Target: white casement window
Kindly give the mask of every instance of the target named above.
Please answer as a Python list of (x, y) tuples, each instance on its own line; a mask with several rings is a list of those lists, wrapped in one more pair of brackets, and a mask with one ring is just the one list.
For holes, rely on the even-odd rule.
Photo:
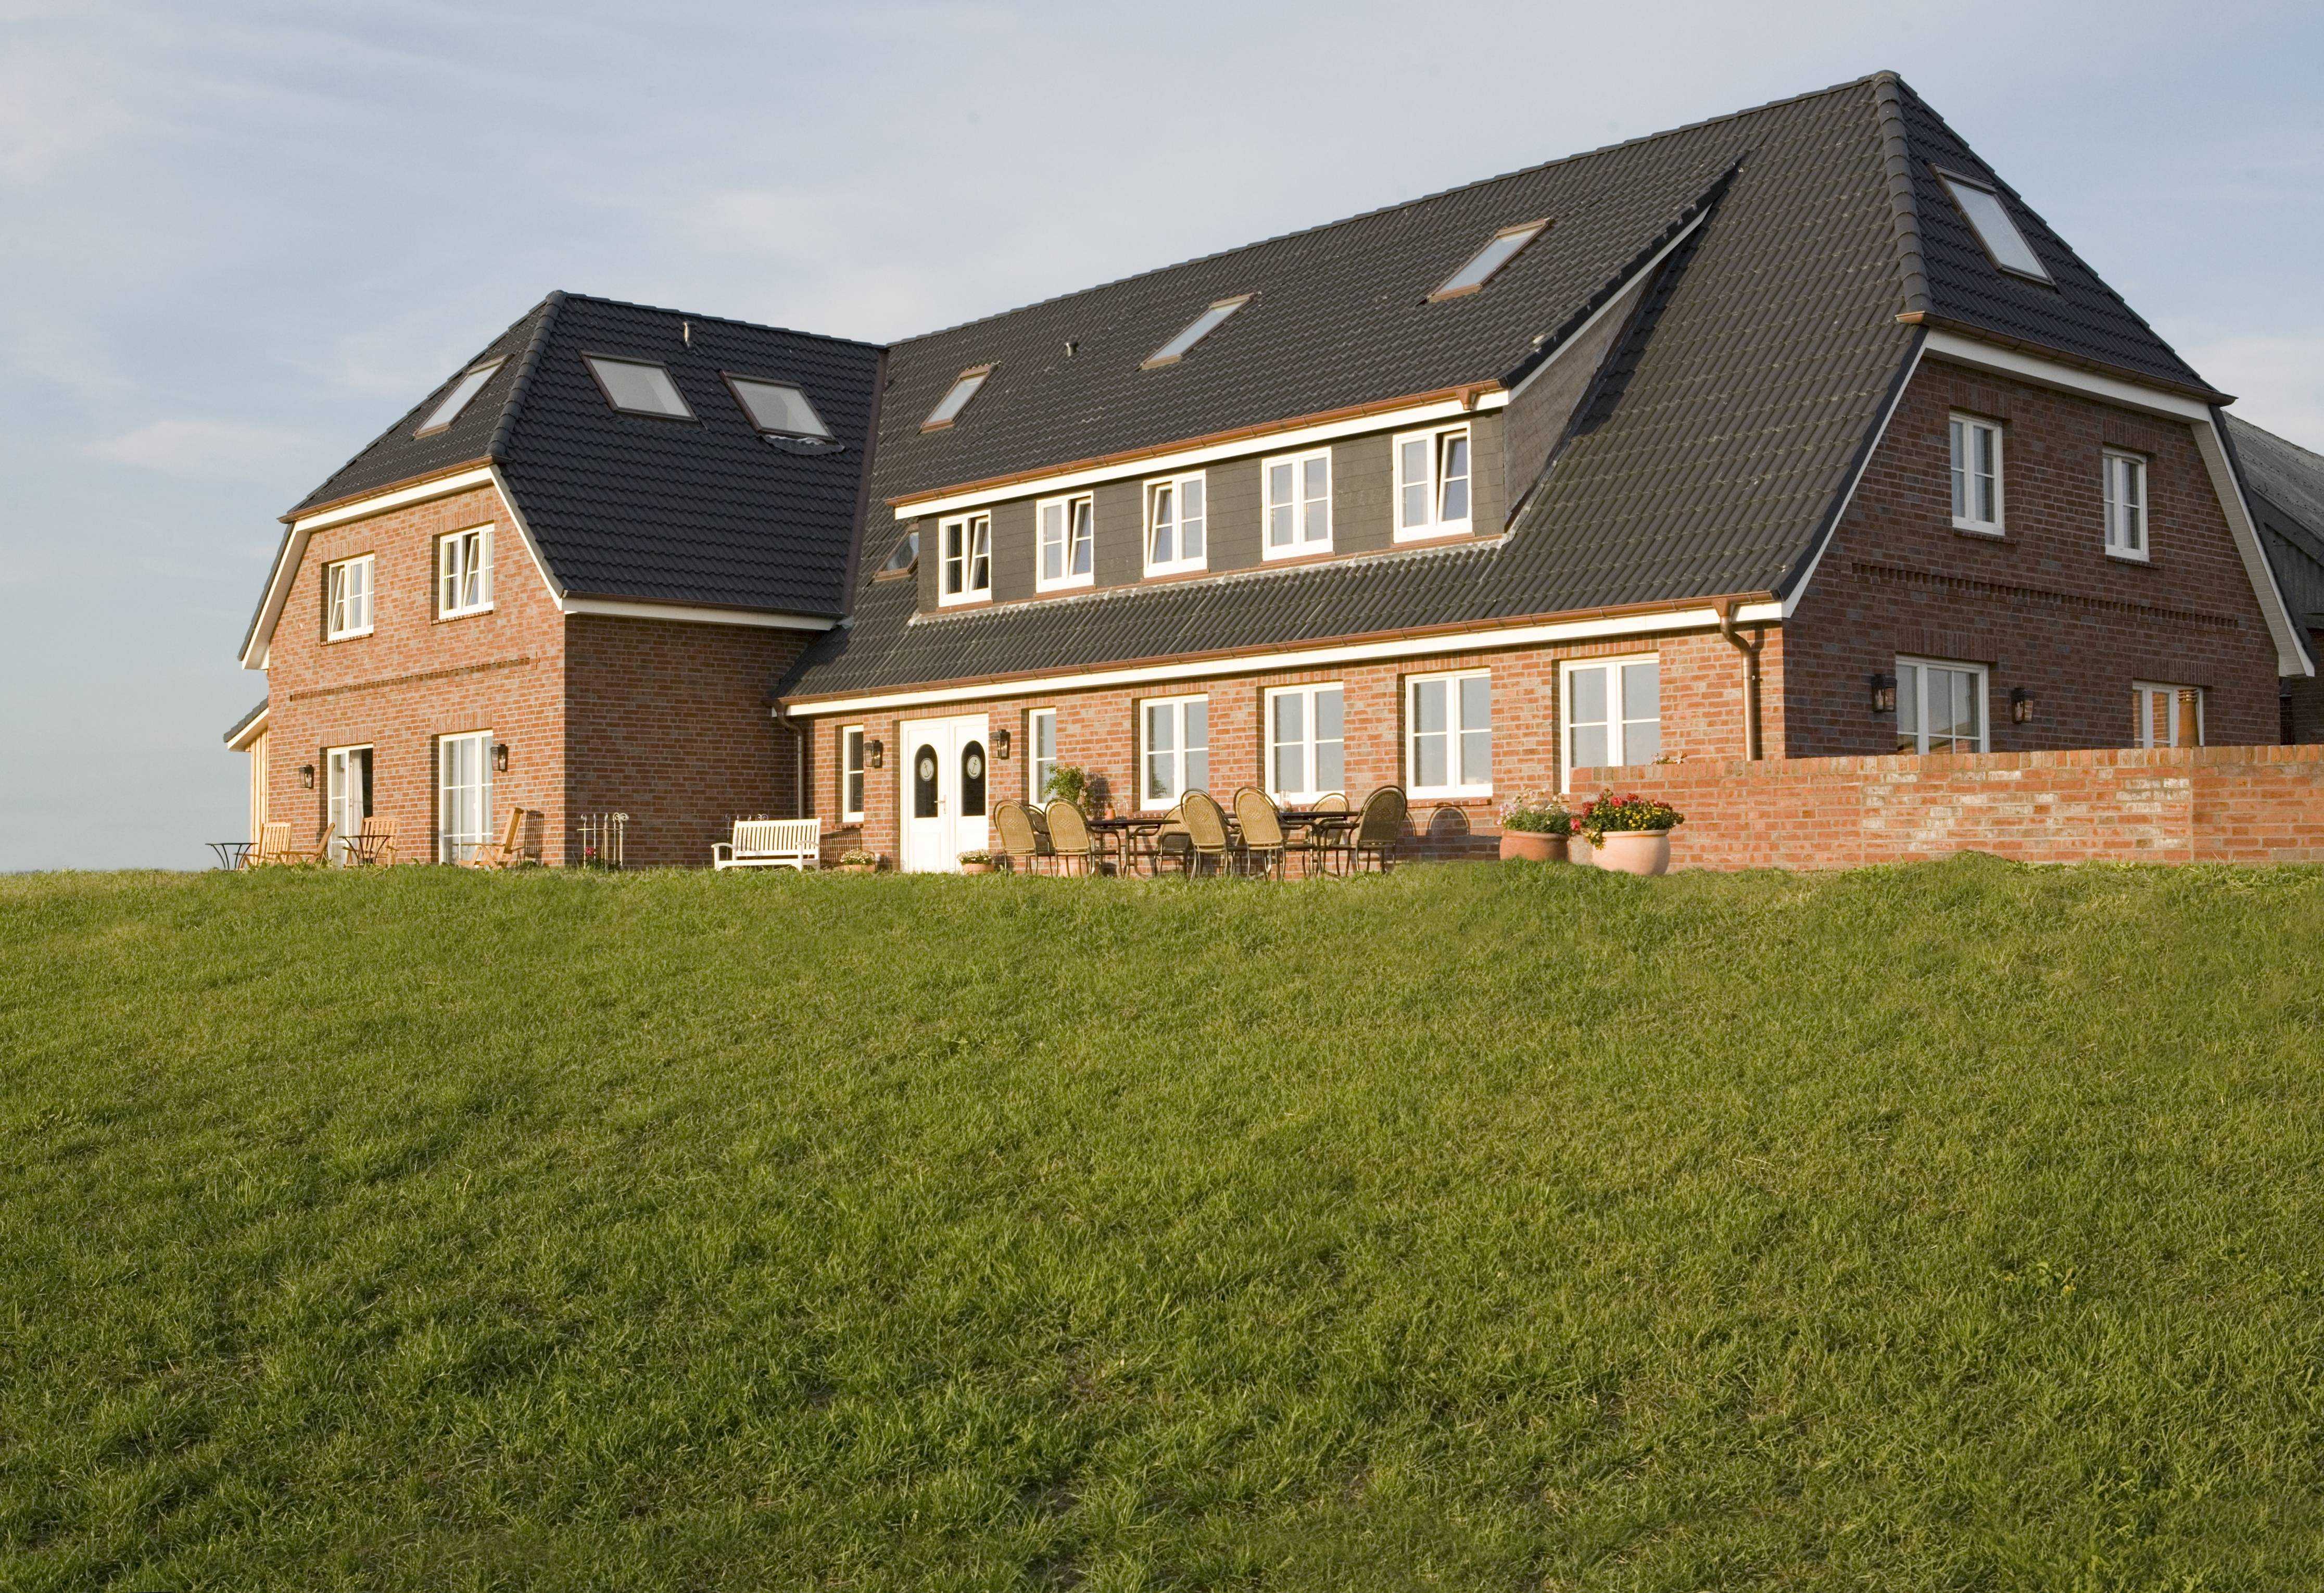
[(368, 634), (373, 628), (374, 555), (367, 555), (332, 563), (326, 567), (326, 640), (337, 640)]
[(2146, 470), (2146, 459), (2137, 455), (2108, 449), (2103, 455), (2103, 474), (2106, 550), (2110, 556), (2136, 560), (2148, 560)]
[(1410, 677), (1406, 682), (1407, 782), (1411, 796), (1446, 797), (1488, 796), (1491, 792), (1491, 712), (1489, 675), (1483, 670), (1450, 674)]
[(946, 605), (984, 600), (991, 596), (991, 526), (989, 515), (979, 514), (940, 521), (939, 603)]
[(1206, 696), (1149, 699), (1140, 705), (1141, 730), (1139, 804), (1145, 809), (1166, 809), (1176, 804), (1187, 791), (1207, 790), (1209, 780)]
[(1394, 440), (1397, 540), (1406, 540), (1468, 533), (1471, 528), (1470, 429), (1465, 424), (1400, 435)]
[(492, 801), (490, 755), (492, 733), (485, 731), (440, 737), (438, 745), (438, 861), (451, 864), (467, 862), (488, 839)]
[(2135, 681), (2134, 697), (2137, 745), (2143, 748), (2205, 746), (2203, 723), (2204, 694), (2202, 688)]
[(1956, 413), (1950, 421), (1952, 524), (1957, 530), (1997, 536), (2003, 533), (2002, 459), (2002, 431), (1997, 423)]
[(1628, 766), (1652, 764), (1661, 757), (1658, 657), (1651, 656), (1568, 662), (1561, 665), (1561, 699), (1563, 706), (1561, 789), (1570, 790), (1572, 773), (1576, 768)]
[(1265, 525), (1262, 552), (1269, 559), (1329, 551), (1332, 545), (1332, 459), (1329, 449), (1265, 460), (1262, 468)]
[(450, 618), (489, 611), (493, 607), (491, 527), (487, 525), (452, 533), (438, 539), (438, 617)]
[(842, 823), (861, 823), (864, 817), (864, 727), (859, 725), (843, 727), (839, 732), (839, 791)]
[(1344, 700), (1342, 684), (1333, 683), (1276, 689), (1265, 694), (1268, 743), (1267, 789), (1277, 800), (1305, 801), (1344, 791)]
[(1145, 573), (1149, 576), (1199, 570), (1206, 568), (1206, 477), (1200, 473), (1148, 483)]
[(1036, 509), (1039, 534), (1036, 586), (1038, 590), (1087, 587), (1093, 583), (1093, 499), (1088, 493), (1040, 501)]
[(1028, 799), (1034, 803), (1046, 802), (1049, 778), (1057, 764), (1056, 736), (1056, 713), (1055, 709), (1034, 709), (1027, 713), (1025, 737), (1028, 753)]
[(1896, 662), (1897, 729), (1896, 749), (1899, 754), (1980, 753), (1987, 750), (1987, 668), (1981, 664), (1900, 657)]
[(327, 749), (327, 818), (332, 832), (334, 856), (345, 856), (341, 844), (345, 838), (359, 834), (364, 820), (373, 815), (373, 747), (366, 746)]

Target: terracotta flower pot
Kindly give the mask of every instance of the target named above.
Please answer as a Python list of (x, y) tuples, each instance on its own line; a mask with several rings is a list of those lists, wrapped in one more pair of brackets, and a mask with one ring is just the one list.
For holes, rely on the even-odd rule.
[(1503, 830), (1499, 837), (1499, 857), (1503, 861), (1563, 862), (1568, 858), (1568, 838), (1542, 832)]
[(869, 863), (841, 863), (834, 866), (834, 872), (862, 875), (877, 872), (877, 865)]
[(960, 865), (960, 872), (964, 875), (984, 875), (993, 872), (993, 865), (988, 862), (964, 862)]
[(1648, 878), (1667, 873), (1671, 857), (1670, 832), (1666, 831), (1609, 831), (1605, 834), (1596, 859), (1599, 867)]

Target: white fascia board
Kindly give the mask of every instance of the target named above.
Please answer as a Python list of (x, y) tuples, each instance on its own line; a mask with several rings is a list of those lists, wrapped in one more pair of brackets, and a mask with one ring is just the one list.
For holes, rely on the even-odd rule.
[(1789, 621), (1807, 592), (1826, 551), (1839, 537), (1840, 526), (1864, 477), (1885, 440), (1886, 433), (1927, 351), (1930, 339), (1926, 336), (1918, 342), (1910, 356), (1903, 377), (1896, 382), (1871, 440), (1849, 482), (1821, 542), (1818, 545), (1809, 565), (1780, 606), (1780, 618)]
[(499, 471), (496, 463), (487, 467), (491, 480), (551, 601), (561, 608), (565, 600), (565, 594), (551, 574), (548, 562), (538, 546), (514, 495)]
[(1229, 459), (1286, 451), (1353, 436), (1416, 426), (1505, 407), (1510, 394), (1497, 389), (1478, 394), (1472, 405), (1450, 398), (1172, 451), (897, 504), (892, 513), (899, 523), (949, 514), (1019, 498), (1050, 495), (1111, 481), (1157, 476)]
[(1633, 291), (1708, 218), (1708, 208), (1691, 221), (1648, 261), (1625, 279), (1591, 314), (1551, 353), (1550, 357), (1528, 373), (1504, 398), (1504, 403), (1522, 394), (1585, 338), (1602, 318), (1627, 301)]
[[(788, 704), (792, 714), (816, 718), (861, 712), (1208, 679), (1224, 675), (1295, 671), (1459, 653), (1553, 644), (1657, 633), (1716, 629), (1721, 617), (1714, 607), (1701, 607), (1393, 638), (1384, 641), (1298, 648), (922, 689), (913, 689)], [(1739, 605), (1735, 616), (1738, 623), (1769, 623), (1782, 618), (1779, 604)]]
[(627, 600), (567, 597), (559, 600), (560, 609), (567, 615), (617, 616), (677, 622), (718, 624), (747, 627), (821, 632), (833, 628), (836, 620), (780, 613)]
[(2190, 425), (2279, 654), (2279, 676), (2309, 676), (2314, 671), (2267, 559), (2210, 406), (2197, 400), (1988, 344), (1949, 331), (1932, 330), (1925, 342), (1926, 352), (2128, 408), (2178, 420)]
[(229, 751), (247, 752), (258, 737), (265, 733), (269, 721), (269, 709), (263, 707), (249, 724), (232, 740), (226, 744)]

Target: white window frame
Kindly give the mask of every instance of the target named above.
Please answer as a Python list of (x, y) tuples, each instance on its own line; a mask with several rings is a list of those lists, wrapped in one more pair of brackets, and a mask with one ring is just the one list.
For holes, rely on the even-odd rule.
[(2207, 745), (2205, 690), (2202, 687), (2141, 681), (2133, 681), (2135, 718), (2135, 745), (2143, 748), (2153, 748), (2159, 746), (2153, 738), (2153, 720), (2149, 699), (2158, 695), (2168, 697), (2172, 709), (2170, 719), (2174, 741), (2159, 745), (2167, 746), (2177, 746), (2177, 701), (2180, 692), (2193, 692), (2196, 713), (2196, 746)]
[[(1405, 542), (1470, 533), (1473, 527), (1475, 473), (1474, 438), (1467, 422), (1397, 434), (1392, 440), (1393, 483), (1397, 542)], [(1453, 440), (1463, 442), (1467, 457), (1466, 473), (1462, 478), (1467, 512), (1454, 518), (1444, 517), (1445, 457)], [(1407, 518), (1406, 488), (1422, 486), (1427, 495), (1426, 518), (1416, 522)], [(1407, 474), (1406, 455), (1408, 445), (1424, 444), (1427, 461), (1425, 476), (1416, 479)]]
[[(1093, 585), (1094, 554), (1094, 494), (1083, 492), (1038, 500), (1036, 506), (1035, 589), (1039, 592), (1088, 588)], [(1048, 555), (1052, 545), (1050, 520), (1055, 511), (1057, 534), (1055, 541), (1062, 574), (1052, 579), (1047, 572)], [(1074, 570), (1076, 553), (1086, 556), (1084, 569)], [(1075, 508), (1082, 509), (1084, 517), (1077, 521)]]
[[(1333, 681), (1268, 689), (1262, 695), (1263, 784), (1270, 795), (1282, 801), (1309, 801), (1327, 794), (1344, 792), (1346, 767), (1346, 694), (1343, 681)], [(1340, 695), (1342, 732), (1336, 739), (1341, 748), (1341, 784), (1327, 786), (1316, 780), (1318, 763), (1315, 751), (1323, 740), (1316, 736), (1315, 698), (1327, 692)], [(1306, 778), (1305, 787), (1293, 790), (1277, 784), (1277, 750), (1283, 745), (1298, 745)], [(1293, 697), (1303, 700), (1302, 734), (1296, 743), (1279, 742), (1277, 734), (1277, 702)]]
[[(1491, 763), (1492, 715), (1489, 669), (1420, 673), (1406, 677), (1405, 697), (1405, 762), (1407, 792), (1414, 798), (1459, 799), (1489, 797), (1492, 794)], [(1448, 784), (1425, 785), (1420, 781), (1420, 736), (1418, 700), (1423, 686), (1443, 684), (1446, 696), (1446, 773), (1452, 777)], [(1486, 717), (1482, 727), (1470, 726), (1462, 717), (1462, 681), (1483, 679), (1487, 683)], [(1482, 781), (1462, 778), (1468, 773), (1464, 736), (1480, 728), (1486, 736), (1485, 772)]]
[[(1202, 571), (1207, 569), (1209, 505), (1206, 471), (1194, 472), (1148, 480), (1144, 485), (1143, 571), (1148, 577)], [(1191, 557), (1185, 553), (1185, 532), (1189, 517), (1185, 510), (1186, 488), (1191, 486), (1200, 490), (1204, 511), (1194, 518), (1202, 527), (1203, 550)], [(1157, 526), (1157, 507), (1167, 490), (1173, 508), (1172, 526), (1174, 558), (1158, 561), (1153, 557)]]
[(1560, 792), (1570, 792), (1572, 772), (1576, 765), (1573, 755), (1572, 676), (1580, 671), (1603, 669), (1609, 672), (1606, 727), (1608, 736), (1609, 767), (1628, 766), (1630, 762), (1626, 720), (1620, 712), (1620, 670), (1631, 665), (1654, 663), (1657, 671), (1657, 756), (1661, 755), (1662, 694), (1659, 653), (1563, 659), (1560, 663), (1557, 712)]
[[(1328, 447), (1266, 458), (1261, 460), (1260, 478), (1262, 554), (1268, 560), (1290, 559), (1332, 552), (1333, 541), (1333, 476), (1332, 449)], [(1277, 466), (1288, 466), (1292, 472), (1292, 492), (1288, 505), (1292, 514), (1293, 541), (1279, 547), (1272, 541), (1274, 502), (1271, 495), (1273, 472)], [(1304, 495), (1307, 465), (1320, 458), (1324, 465), (1324, 489), (1322, 496), (1323, 533), (1320, 539), (1308, 540), (1302, 537), (1307, 517), (1305, 512), (1315, 500)]]
[[(492, 839), (492, 731), (484, 730), (438, 736), (436, 743), (437, 849), (438, 861), (447, 864), (464, 862)], [(451, 826), (455, 792), (475, 791), (478, 824), (474, 832)], [(473, 786), (451, 784), (455, 746), (474, 746), (478, 783)]]
[[(375, 749), (370, 743), (325, 748), (326, 818), (335, 835), (334, 856), (343, 855), (337, 843), (360, 829), (361, 820), (368, 815), (351, 811), (360, 800), (353, 777), (354, 755), (367, 754), (375, 788), (376, 772)], [(356, 820), (351, 827), (344, 821), (350, 817)]]
[(1951, 515), (1951, 527), (1960, 532), (1998, 537), (2006, 534), (2004, 434), (2000, 422), (1957, 411), (1949, 416), (1949, 493), (1955, 504), (1974, 510), (1974, 480), (1963, 449), (1971, 448), (1977, 432), (1991, 436), (1993, 514), (1990, 519), (1982, 519), (1956, 506)]
[[(991, 515), (982, 511), (942, 518), (938, 524), (937, 597), (940, 607), (990, 601), (991, 595)], [(956, 555), (952, 545), (952, 533), (956, 527), (964, 529), (961, 550)], [(984, 579), (981, 588), (967, 584), (975, 572), (981, 557)], [(963, 587), (956, 592), (947, 589), (956, 566), (959, 570)]]
[(838, 732), (838, 801), (843, 824), (861, 824), (864, 819), (865, 767), (864, 759), (865, 726), (856, 724), (842, 726)]
[(1905, 709), (1905, 666), (1915, 668), (1919, 698), (1914, 704), (1916, 745), (1914, 755), (1932, 755), (1929, 751), (1929, 719), (1925, 699), (1930, 670), (1972, 673), (1978, 681), (1978, 727), (1977, 754), (1991, 750), (1992, 712), (1989, 667), (1974, 662), (1898, 654), (1893, 665), (1897, 681), (1897, 720), (1901, 728)]
[[(1044, 802), (1048, 775), (1060, 762), (1056, 741), (1057, 714), (1056, 709), (1036, 709), (1026, 712), (1025, 740), (1028, 775), (1027, 801), (1036, 804)], [(1048, 750), (1045, 756), (1042, 751), (1042, 728), (1046, 725)]]
[[(2105, 550), (2108, 557), (2144, 563), (2151, 560), (2150, 514), (2151, 501), (2146, 456), (2127, 449), (2110, 448), (2102, 450), (2102, 501), (2105, 527)], [(2118, 500), (2116, 485), (2118, 469), (2136, 485), (2135, 504), (2126, 504)]]
[[(491, 612), (493, 607), (493, 526), (488, 523), (446, 533), (437, 538), (437, 613), (438, 619), (452, 619)], [(472, 561), (463, 556), (456, 570), (455, 551), (468, 546), (472, 538), (476, 550)], [(473, 584), (474, 600), (460, 602), (447, 600)]]
[[(1139, 762), (1134, 775), (1139, 810), (1158, 812), (1178, 804), (1189, 790), (1207, 790), (1210, 746), (1207, 694), (1201, 693), (1137, 700)], [(1150, 744), (1151, 713), (1157, 709), (1170, 712), (1175, 723), (1174, 745), (1166, 754), (1170, 759), (1170, 789), (1159, 801), (1148, 795), (1147, 776), (1155, 750)], [(1187, 755), (1192, 751), (1186, 731), (1186, 709), (1198, 703), (1204, 707), (1204, 731), (1201, 749), (1204, 755), (1204, 779), (1200, 784), (1190, 783), (1186, 777)]]
[[(337, 641), (372, 634), (374, 628), (374, 610), (375, 589), (375, 555), (368, 553), (327, 563), (325, 570), (325, 641)], [(343, 608), (353, 607), (342, 588), (348, 573), (359, 568), (363, 573), (359, 623), (340, 624)]]

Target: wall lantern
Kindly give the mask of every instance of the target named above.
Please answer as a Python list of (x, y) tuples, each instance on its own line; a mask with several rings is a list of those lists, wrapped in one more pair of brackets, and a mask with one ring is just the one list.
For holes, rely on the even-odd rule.
[(1010, 757), (1011, 736), (1008, 728), (1002, 727), (995, 730), (993, 736), (994, 754), (998, 759), (1006, 760)]
[(2034, 696), (2028, 688), (2021, 686), (2012, 690), (2009, 699), (2012, 722), (2022, 725), (2031, 722), (2034, 713)]
[(868, 742), (865, 748), (865, 755), (867, 765), (874, 770), (884, 767), (884, 744), (876, 738)]
[(496, 773), (506, 773), (509, 767), (509, 746), (505, 743), (497, 743), (493, 748), (493, 766)]
[(1887, 673), (1877, 672), (1870, 676), (1870, 707), (1875, 714), (1893, 713), (1897, 709), (1897, 683), (1895, 676)]
[(300, 773), (301, 789), (310, 791), (314, 789), (316, 771), (314, 765), (310, 764), (300, 765)]

